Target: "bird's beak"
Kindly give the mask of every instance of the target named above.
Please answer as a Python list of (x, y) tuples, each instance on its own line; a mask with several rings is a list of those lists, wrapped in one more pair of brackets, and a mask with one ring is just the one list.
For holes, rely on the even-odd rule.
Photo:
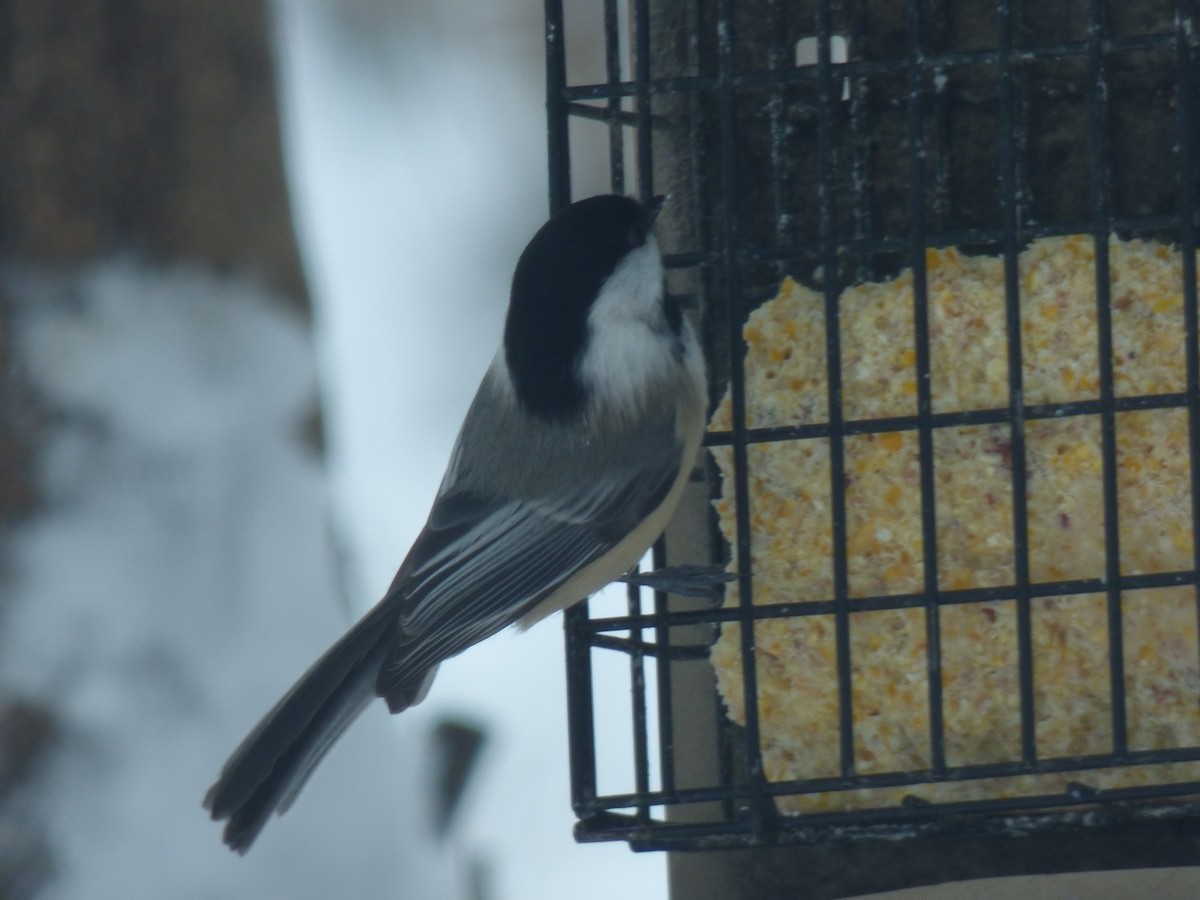
[(665, 204), (671, 195), (657, 195), (645, 204), (647, 219), (650, 223), (654, 222)]

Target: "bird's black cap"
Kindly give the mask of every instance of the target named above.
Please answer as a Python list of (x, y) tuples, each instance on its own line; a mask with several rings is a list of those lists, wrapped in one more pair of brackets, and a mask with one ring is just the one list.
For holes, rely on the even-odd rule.
[(645, 206), (632, 198), (616, 195), (599, 195), (575, 202), (554, 215), (537, 232), (522, 253), (514, 273), (504, 338), (506, 360), (519, 399), (528, 412), (549, 420), (565, 420), (583, 410), (587, 392), (578, 375), (578, 361), (586, 345), (588, 312), (606, 280), (628, 252), (644, 244), (665, 197), (657, 197)]

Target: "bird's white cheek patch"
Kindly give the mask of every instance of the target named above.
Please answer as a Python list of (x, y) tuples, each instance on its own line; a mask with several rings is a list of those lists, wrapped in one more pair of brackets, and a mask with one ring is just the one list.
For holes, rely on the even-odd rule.
[(601, 332), (594, 332), (583, 362), (582, 371), (584, 383), (590, 387), (592, 401), (605, 408), (628, 408), (631, 413), (646, 399), (646, 391), (661, 384), (673, 365), (671, 346), (643, 323), (632, 322), (611, 325)]
[(657, 241), (651, 236), (645, 245), (629, 254), (606, 281), (588, 315), (589, 341), (580, 365), (583, 382), (591, 389), (593, 400), (603, 405), (637, 405), (647, 387), (666, 375), (674, 364), (671, 342), (664, 326), (662, 305), (663, 271)]

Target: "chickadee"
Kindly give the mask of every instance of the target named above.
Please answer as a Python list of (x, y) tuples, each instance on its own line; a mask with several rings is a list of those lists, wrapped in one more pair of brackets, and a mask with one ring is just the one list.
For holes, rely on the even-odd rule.
[(705, 422), (707, 395), (703, 357), (690, 324), (664, 286), (662, 259), (652, 225), (664, 198), (643, 205), (627, 197), (603, 195), (575, 202), (545, 223), (526, 246), (514, 271), (503, 341), (467, 413), (428, 519), (383, 598), (316, 662), (243, 740), (204, 799), (215, 820), (228, 819), (223, 840), (244, 854), (273, 812), (286, 811), (323, 755), (373, 698), (382, 697), (394, 714), (423, 700), (440, 663), (515, 622), (525, 626), (586, 597), (627, 571), (664, 529), (695, 460)]

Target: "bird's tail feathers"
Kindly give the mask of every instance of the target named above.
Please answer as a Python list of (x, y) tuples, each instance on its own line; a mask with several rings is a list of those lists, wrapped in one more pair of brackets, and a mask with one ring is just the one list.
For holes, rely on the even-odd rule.
[(332, 744), (376, 695), (376, 676), (387, 651), (395, 614), (380, 605), (370, 612), (325, 653), (259, 723), (231, 756), (216, 783), (210, 788), (204, 804), (215, 820), (228, 819), (223, 839), (233, 849), (243, 854), (251, 845), (273, 812), (284, 813)]

